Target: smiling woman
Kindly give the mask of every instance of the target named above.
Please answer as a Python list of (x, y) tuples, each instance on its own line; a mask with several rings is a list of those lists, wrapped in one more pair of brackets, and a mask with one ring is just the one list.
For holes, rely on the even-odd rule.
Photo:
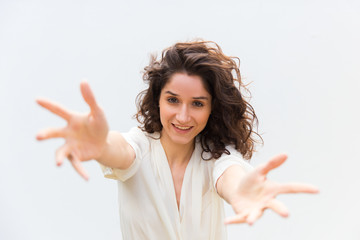
[[(200, 135), (200, 142), (204, 152), (211, 152), (211, 158), (217, 159), (224, 153), (230, 154), (225, 146), (232, 144), (242, 155), (246, 159), (250, 159), (255, 147), (255, 136), (261, 138), (257, 133), (253, 131), (254, 126), (257, 122), (257, 117), (251, 105), (245, 100), (240, 91), (247, 92), (246, 86), (242, 83), (238, 63), (239, 59), (235, 57), (230, 57), (225, 55), (217, 44), (213, 42), (201, 42), (178, 43), (171, 47), (164, 50), (160, 59), (158, 61), (154, 55), (148, 67), (145, 66), (144, 81), (149, 84), (149, 88), (141, 93), (137, 98), (139, 111), (136, 116), (138, 120), (142, 125), (142, 129), (148, 133), (161, 132), (163, 126), (159, 120), (159, 106), (158, 102), (163, 88), (174, 75), (181, 73), (192, 77), (196, 77), (201, 80), (204, 89), (211, 97), (211, 114), (208, 119), (208, 123)], [(191, 82), (187, 82), (189, 88), (191, 88)]]
[(286, 207), (274, 197), (281, 193), (316, 193), (317, 189), (311, 185), (301, 184), (280, 184), (267, 180), (266, 176), (269, 171), (281, 165), (287, 159), (286, 155), (280, 154), (258, 168), (253, 168), (243, 159), (250, 159), (254, 150), (256, 133), (252, 130), (257, 119), (252, 107), (243, 98), (240, 90), (246, 90), (241, 81), (239, 68), (234, 59), (224, 55), (217, 43), (197, 41), (176, 44), (164, 51), (159, 61), (154, 56), (149, 65), (145, 68), (144, 79), (149, 85), (148, 89), (139, 94), (137, 100), (139, 109), (136, 115), (140, 125), (125, 133), (109, 131), (105, 115), (97, 103), (89, 85), (85, 82), (81, 82), (81, 91), (84, 99), (90, 107), (90, 113), (82, 114), (72, 112), (55, 103), (42, 99), (37, 100), (40, 105), (63, 118), (69, 123), (65, 128), (44, 130), (37, 135), (38, 140), (60, 137), (66, 140), (65, 144), (56, 151), (56, 162), (61, 165), (64, 158), (68, 158), (80, 175), (87, 179), (88, 177), (80, 162), (94, 159), (99, 162), (106, 177), (116, 179), (118, 183), (120, 216), (123, 239), (207, 239), (217, 240), (226, 239), (224, 220), (223, 199), (232, 205), (236, 216), (226, 219), (225, 223), (254, 223), (262, 214), (265, 209), (269, 208), (284, 217), (288, 214)]
[(211, 110), (211, 96), (204, 87), (201, 78), (198, 76), (190, 76), (184, 73), (176, 73), (170, 78), (168, 82), (161, 91), (159, 103), (160, 115), (160, 119), (162, 127), (162, 142), (166, 142), (169, 144), (180, 144), (193, 146), (195, 138), (206, 126)]

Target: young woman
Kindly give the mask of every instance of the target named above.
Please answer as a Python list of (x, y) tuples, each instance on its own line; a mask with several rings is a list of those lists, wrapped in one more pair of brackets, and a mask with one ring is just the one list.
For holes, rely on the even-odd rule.
[(107, 130), (108, 126), (103, 110), (99, 107), (87, 82), (81, 82), (81, 92), (91, 111), (86, 114), (74, 113), (55, 103), (42, 99), (36, 100), (40, 105), (66, 120), (68, 124), (64, 129), (51, 128), (41, 131), (37, 136), (38, 140), (61, 137), (67, 142), (56, 151), (56, 163), (61, 166), (63, 159), (68, 158), (75, 169), (84, 178), (89, 179), (80, 162), (94, 159), (99, 162), (106, 177), (118, 180), (120, 217), (123, 239), (226, 239), (223, 204), (222, 199), (226, 200), (234, 208), (235, 216), (226, 219), (225, 223), (244, 223), (253, 224), (262, 214), (267, 207), (284, 217), (288, 215), (288, 209), (274, 197), (281, 193), (317, 193), (317, 188), (304, 184), (279, 184), (266, 179), (267, 173), (282, 164), (288, 157), (282, 153), (261, 166), (253, 169), (244, 159), (250, 159), (254, 150), (255, 139), (253, 126), (257, 119), (252, 107), (243, 97), (241, 91), (246, 90), (241, 81), (239, 68), (234, 59), (224, 55), (219, 46), (211, 42), (194, 42), (178, 43), (164, 50), (160, 59), (152, 58), (150, 65), (145, 68), (144, 79), (150, 87), (138, 96), (138, 112), (136, 116), (140, 125), (123, 134)]

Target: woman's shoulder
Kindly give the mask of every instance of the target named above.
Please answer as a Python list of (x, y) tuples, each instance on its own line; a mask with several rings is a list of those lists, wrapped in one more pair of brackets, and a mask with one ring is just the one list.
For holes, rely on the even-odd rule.
[[(196, 141), (196, 148), (202, 151), (202, 158), (211, 161), (215, 161), (229, 158), (233, 158), (240, 159), (245, 161), (241, 153), (235, 148), (234, 144), (229, 144), (225, 146), (226, 151), (217, 159), (213, 158), (211, 152), (209, 151), (204, 151), (204, 150), (200, 141), (200, 138), (197, 138)], [(210, 146), (210, 150), (212, 148), (211, 144)]]
[(149, 133), (142, 129), (141, 128), (140, 126), (134, 126), (127, 132), (122, 133), (123, 135), (134, 136), (132, 137), (137, 137), (145, 139), (152, 138), (159, 138), (160, 134), (158, 132), (150, 133)]
[(134, 147), (134, 145), (140, 146), (139, 147), (143, 150), (148, 150), (152, 142), (160, 139), (160, 135), (158, 132), (150, 133), (149, 133), (142, 129), (138, 126), (134, 127), (132, 127), (128, 132), (122, 133), (123, 136), (128, 143)]
[(239, 165), (243, 166), (246, 170), (250, 170), (253, 169), (248, 160), (244, 159), (244, 158), (240, 152), (236, 149), (234, 145), (227, 145), (226, 148), (228, 150), (229, 154), (225, 153), (222, 154), (220, 158), (218, 158), (215, 162), (215, 166), (224, 166)]

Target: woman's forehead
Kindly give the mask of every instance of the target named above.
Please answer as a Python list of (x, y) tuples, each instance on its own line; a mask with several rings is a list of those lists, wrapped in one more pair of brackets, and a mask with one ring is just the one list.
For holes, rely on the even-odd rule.
[(162, 90), (162, 93), (169, 92), (173, 93), (173, 94), (181, 96), (186, 97), (188, 96), (193, 98), (202, 97), (207, 97), (207, 98), (211, 97), (204, 85), (203, 81), (201, 77), (197, 75), (189, 75), (185, 73), (176, 73), (171, 77)]

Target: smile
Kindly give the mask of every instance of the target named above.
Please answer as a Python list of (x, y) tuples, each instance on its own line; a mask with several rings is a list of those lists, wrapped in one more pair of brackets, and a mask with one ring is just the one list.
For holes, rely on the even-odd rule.
[(180, 130), (188, 130), (192, 128), (192, 126), (181, 126), (173, 124), (172, 124), (174, 127)]

